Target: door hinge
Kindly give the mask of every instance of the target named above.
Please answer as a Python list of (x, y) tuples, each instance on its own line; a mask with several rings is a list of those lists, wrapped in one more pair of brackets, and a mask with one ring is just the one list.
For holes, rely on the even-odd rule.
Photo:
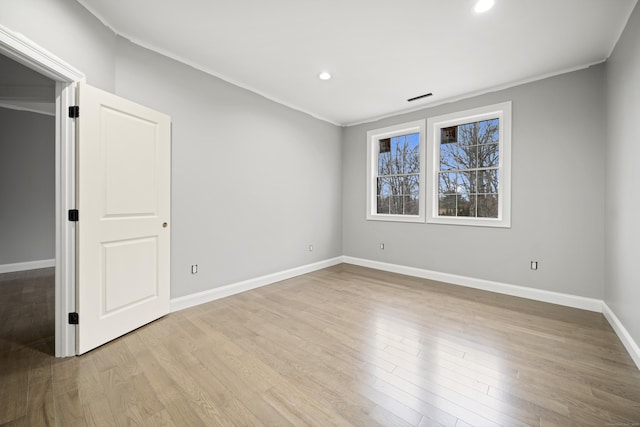
[(69, 106), (69, 117), (72, 118), (78, 118), (79, 116), (79, 106)]
[(77, 312), (70, 312), (72, 313), (68, 313), (68, 323), (72, 325), (78, 325), (79, 323), (79, 316)]
[(79, 211), (76, 209), (70, 209), (68, 212), (68, 220), (74, 222), (78, 222), (79, 220)]

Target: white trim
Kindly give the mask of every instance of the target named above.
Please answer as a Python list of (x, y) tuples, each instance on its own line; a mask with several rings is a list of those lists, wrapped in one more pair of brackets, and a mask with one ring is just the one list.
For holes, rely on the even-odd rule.
[(345, 263), (386, 271), (462, 286), (539, 301), (597, 312), (602, 312), (602, 301), (597, 299), (520, 286), (440, 272), (417, 268), (345, 256), (343, 258)]
[[(511, 119), (512, 102), (508, 101), (502, 103), (485, 106), (428, 118), (427, 123), (427, 156), (430, 160), (428, 167), (426, 203), (426, 222), (436, 224), (494, 227), (510, 228), (511, 223)], [(500, 120), (499, 130), (498, 199), (498, 218), (447, 216), (441, 216), (438, 211), (439, 207), (438, 197), (439, 193), (440, 151), (440, 140), (442, 128), (496, 118)]]
[(640, 348), (621, 322), (607, 304), (602, 300), (549, 291), (491, 281), (446, 273), (370, 260), (347, 256), (343, 256), (343, 262), (349, 264), (416, 277), (477, 289), (539, 301), (601, 313), (607, 320), (637, 366), (640, 370)]
[(622, 323), (607, 304), (606, 302), (603, 302), (603, 314), (621, 341), (638, 368), (640, 369), (640, 348), (636, 342), (633, 339)]
[(64, 61), (20, 34), (0, 25), (0, 53), (56, 81), (56, 128), (55, 132), (56, 156), (55, 198), (56, 202), (56, 232), (55, 263), (57, 267), (55, 273), (55, 357), (75, 356), (75, 327), (68, 324), (66, 317), (68, 312), (75, 311), (75, 282), (74, 269), (75, 250), (72, 232), (73, 228), (66, 219), (66, 212), (74, 206), (75, 170), (73, 151), (75, 144), (74, 122), (68, 119), (66, 112), (69, 106), (75, 102), (75, 82), (87, 80), (84, 74)]
[(130, 42), (139, 46), (193, 68), (204, 73), (217, 78), (225, 82), (245, 90), (249, 91), (266, 99), (291, 109), (305, 114), (317, 119), (339, 127), (343, 126), (340, 122), (328, 118), (313, 112), (290, 102), (285, 101), (281, 99), (256, 88), (248, 84), (243, 83), (224, 74), (219, 73), (208, 67), (187, 59), (166, 49), (160, 48), (152, 44), (144, 42), (142, 40), (118, 33), (122, 37), (126, 39)]
[(132, 36), (128, 33), (120, 31), (116, 28), (101, 14), (96, 12), (94, 8), (90, 6), (86, 0), (77, 0), (87, 11), (93, 15), (104, 25), (116, 35), (136, 45), (171, 59), (214, 77), (263, 97), (271, 101), (308, 115), (319, 120), (338, 126), (343, 126), (343, 124), (318, 114), (294, 104), (284, 101), (272, 95), (266, 93), (249, 85), (227, 76), (197, 62), (185, 58), (169, 50), (157, 46)]
[(56, 125), (56, 208), (57, 215), (56, 240), (56, 250), (58, 262), (56, 270), (57, 285), (56, 290), (56, 357), (63, 357), (76, 355), (76, 326), (68, 324), (67, 313), (76, 311), (75, 248), (76, 222), (68, 221), (68, 210), (76, 207), (75, 191), (76, 185), (76, 165), (75, 158), (76, 136), (75, 121), (67, 117), (68, 107), (76, 103), (76, 83), (56, 82), (56, 112), (58, 119)]
[(12, 31), (0, 24), (0, 53), (54, 80), (59, 81), (71, 82), (76, 81), (85, 81), (85, 75), (50, 52), (44, 49), (25, 37), (21, 34)]
[(334, 258), (282, 271), (235, 283), (185, 296), (172, 299), (171, 304), (170, 311), (173, 312), (202, 304), (257, 288), (273, 284), (277, 282), (319, 270), (343, 263), (342, 257)]
[(8, 264), (0, 265), (0, 274), (5, 273), (24, 271), (43, 268), (56, 267), (55, 259), (48, 259), (44, 260), (40, 260)]
[[(425, 193), (425, 172), (426, 154), (425, 127), (426, 121), (423, 119), (414, 121), (367, 131), (367, 166), (366, 219), (380, 221), (413, 222), (425, 223), (425, 210), (424, 205)], [(408, 134), (419, 133), (420, 166), (419, 177), (419, 215), (377, 214), (377, 179), (378, 175), (377, 170), (379, 150), (379, 146), (378, 141), (382, 138), (386, 138)]]
[(512, 81), (508, 83), (492, 86), (479, 90), (458, 95), (454, 95), (440, 99), (436, 97), (430, 97), (431, 102), (425, 102), (421, 105), (392, 112), (368, 118), (353, 122), (348, 122), (341, 125), (343, 127), (351, 127), (374, 122), (389, 118), (395, 117), (414, 112), (434, 108), (441, 105), (448, 104), (477, 97), (483, 95), (497, 92), (519, 86), (582, 70), (604, 63), (606, 58), (601, 60), (588, 63), (574, 67), (563, 69), (558, 71)]
[(422, 278), (442, 282), (448, 284), (461, 286), (549, 303), (586, 310), (603, 314), (608, 321), (640, 370), (640, 349), (626, 329), (610, 308), (602, 300), (543, 290), (440, 272), (347, 256), (342, 256), (323, 261), (267, 275), (177, 298), (171, 300), (171, 313), (254, 289), (276, 283), (280, 281), (343, 263)]

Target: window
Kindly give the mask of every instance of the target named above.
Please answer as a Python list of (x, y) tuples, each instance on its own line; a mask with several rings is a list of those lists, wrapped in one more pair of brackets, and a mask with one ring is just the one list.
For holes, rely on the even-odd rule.
[(494, 105), (428, 119), (427, 128), (427, 151), (431, 159), (429, 163), (427, 195), (427, 222), (449, 224), (503, 227), (510, 227), (510, 160), (511, 102)]
[(425, 121), (421, 120), (404, 124), (371, 131), (367, 133), (368, 175), (367, 208), (367, 219), (372, 220), (404, 221), (413, 222), (424, 222), (424, 196), (425, 192), (424, 177), (424, 139)]

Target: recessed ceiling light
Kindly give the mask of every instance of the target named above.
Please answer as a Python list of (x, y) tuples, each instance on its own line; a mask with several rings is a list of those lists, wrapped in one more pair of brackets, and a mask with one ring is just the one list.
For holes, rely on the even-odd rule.
[(489, 10), (494, 6), (495, 2), (494, 0), (478, 0), (475, 5), (474, 9), (476, 13), (483, 13)]
[(318, 76), (319, 79), (324, 80), (328, 80), (332, 77), (330, 73), (326, 71), (322, 71)]

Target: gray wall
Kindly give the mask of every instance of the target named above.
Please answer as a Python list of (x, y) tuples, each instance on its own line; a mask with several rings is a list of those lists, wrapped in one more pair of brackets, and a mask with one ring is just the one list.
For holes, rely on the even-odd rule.
[(0, 5), (0, 24), (15, 32), (21, 33), (31, 40), (86, 74), (88, 83), (105, 90), (113, 91), (115, 79), (115, 60), (114, 51), (116, 38), (114, 33), (106, 27), (75, 0), (1, 0)]
[(0, 108), (0, 265), (54, 259), (55, 252), (55, 118), (51, 116)]
[[(0, 3), (0, 24), (23, 34), (85, 73), (89, 83), (171, 115), (173, 128), (172, 149), (172, 298), (342, 255), (340, 128), (292, 110), (137, 46), (117, 37), (75, 1), (61, 0), (10, 0)], [(200, 274), (190, 275), (190, 264), (199, 264)], [(308, 252), (308, 244), (314, 244), (314, 252)]]
[[(600, 66), (453, 103), (341, 130), (121, 40), (74, 0), (5, 0), (0, 3), (0, 24), (21, 33), (85, 73), (89, 83), (173, 115), (172, 297), (176, 297), (342, 254), (590, 297), (606, 299), (636, 340), (640, 341), (640, 319), (632, 304), (638, 300), (638, 274), (632, 266), (638, 250), (638, 226), (633, 219), (639, 203), (632, 198), (640, 171), (630, 163), (639, 150), (632, 124), (639, 116), (638, 9), (609, 63)], [(370, 222), (365, 221), (365, 140), (366, 130), (507, 100), (513, 100), (513, 164), (512, 229), (497, 229), (441, 225)], [(605, 202), (603, 159), (607, 148), (607, 197)], [(192, 277), (188, 270), (191, 263), (199, 263), (202, 272)], [(608, 94), (608, 115), (604, 105), (604, 67)], [(605, 205), (607, 210), (607, 256), (604, 251)], [(529, 259), (541, 262), (539, 271), (529, 270)], [(315, 244), (316, 251), (308, 253), (307, 244)], [(609, 122), (605, 145), (605, 116)], [(378, 243), (385, 242), (385, 251), (378, 250)]]
[[(468, 99), (345, 129), (343, 134), (344, 214), (344, 255), (540, 289), (601, 299), (603, 295), (604, 259), (603, 247), (604, 239), (604, 172), (601, 164), (604, 154), (604, 120), (603, 65)], [(372, 129), (505, 101), (512, 101), (512, 227), (508, 229), (417, 223), (396, 223), (365, 220), (366, 156), (366, 132)], [(530, 270), (529, 260), (539, 261), (537, 272)], [(381, 242), (385, 242), (385, 250), (378, 249)]]
[(605, 222), (606, 226), (606, 274), (605, 301), (621, 321), (636, 343), (640, 344), (640, 271), (638, 264), (640, 253), (640, 223), (638, 217), (640, 210), (640, 200), (638, 196), (638, 185), (640, 181), (640, 168), (636, 163), (640, 156), (640, 134), (637, 129), (640, 117), (640, 7), (636, 6), (625, 30), (606, 66), (607, 115), (606, 210)]
[[(153, 107), (172, 116), (172, 298), (342, 255), (341, 156), (340, 128), (268, 100), (260, 96), (140, 47), (120, 38), (117, 47), (116, 94)], [(199, 264), (199, 274), (190, 275), (191, 264)], [(308, 252), (308, 244), (313, 244), (314, 252)]]

